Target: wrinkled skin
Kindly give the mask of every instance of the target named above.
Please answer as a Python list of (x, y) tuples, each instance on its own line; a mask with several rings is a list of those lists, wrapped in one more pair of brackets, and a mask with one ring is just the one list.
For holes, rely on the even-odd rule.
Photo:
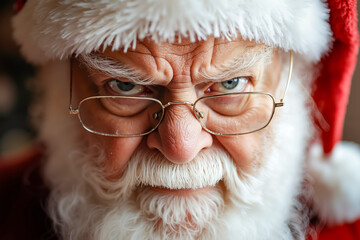
[[(256, 51), (264, 46), (239, 39), (231, 42), (210, 38), (205, 41), (192, 43), (183, 39), (181, 43), (173, 44), (166, 43), (158, 44), (146, 40), (137, 43), (136, 49), (131, 49), (126, 53), (109, 49), (98, 54), (115, 59), (127, 66), (140, 72), (144, 76), (153, 79), (153, 85), (147, 86), (153, 90), (155, 98), (160, 99), (164, 104), (170, 101), (194, 101), (205, 94), (213, 87), (214, 80), (205, 79), (201, 73), (208, 75), (215, 75), (223, 70), (218, 66), (229, 64), (236, 57), (241, 56), (250, 49)], [(196, 155), (204, 149), (215, 148), (222, 148), (230, 154), (239, 169), (251, 173), (262, 166), (261, 160), (264, 153), (259, 151), (266, 140), (271, 143), (271, 138), (264, 138), (265, 134), (271, 137), (271, 125), (260, 131), (250, 134), (228, 137), (214, 136), (203, 129), (188, 106), (184, 105), (175, 105), (166, 109), (166, 114), (159, 128), (147, 136), (141, 137), (130, 137), (122, 138), (101, 136), (90, 133), (84, 130), (85, 139), (89, 139), (89, 144), (100, 143), (106, 153), (106, 161), (102, 164), (108, 172), (115, 172), (120, 175), (130, 158), (138, 148), (146, 148), (161, 152), (168, 160), (175, 164), (182, 164), (192, 161)], [(279, 57), (275, 51), (269, 65), (261, 63), (256, 64), (248, 69), (239, 71), (225, 79), (218, 79), (222, 81), (241, 76), (251, 76), (254, 90), (265, 91), (274, 94), (279, 84), (280, 68)], [(80, 67), (75, 63), (73, 69), (74, 98), (80, 100), (88, 96), (95, 95), (97, 89), (102, 89), (105, 81), (112, 77), (94, 70)], [(184, 195), (193, 194), (201, 190), (187, 189), (179, 190), (161, 189), (168, 193)], [(118, 79), (123, 81), (127, 79)], [(247, 57), (251, 58), (251, 54)]]

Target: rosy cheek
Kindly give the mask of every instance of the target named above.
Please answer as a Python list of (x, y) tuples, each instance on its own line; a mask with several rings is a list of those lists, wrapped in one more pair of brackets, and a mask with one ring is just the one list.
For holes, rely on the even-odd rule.
[(104, 151), (105, 157), (104, 162), (101, 164), (107, 173), (119, 175), (121, 174), (127, 163), (130, 159), (134, 152), (142, 141), (143, 137), (130, 137), (126, 138), (114, 137), (110, 137), (102, 136), (91, 134), (90, 140), (90, 144), (95, 143), (99, 144)]
[(261, 161), (262, 157), (261, 151), (262, 149), (264, 139), (263, 134), (255, 132), (250, 134), (238, 136), (230, 137), (216, 137), (225, 150), (230, 154), (238, 168), (238, 169), (243, 171), (247, 173), (252, 173), (262, 165)]

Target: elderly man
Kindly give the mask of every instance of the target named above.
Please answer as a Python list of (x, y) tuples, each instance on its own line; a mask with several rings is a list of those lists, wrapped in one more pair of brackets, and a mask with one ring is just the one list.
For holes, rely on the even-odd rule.
[[(35, 103), (34, 112), (39, 128), (39, 137), (45, 147), (39, 173), (49, 191), (46, 201), (46, 211), (58, 238), (67, 239), (296, 239), (316, 238), (317, 226), (353, 223), (339, 228), (329, 228), (320, 235), (320, 239), (345, 238), (348, 228), (360, 230), (360, 223), (355, 221), (360, 215), (360, 194), (356, 185), (360, 183), (357, 170), (360, 166), (358, 146), (340, 145), (331, 152), (339, 138), (347, 92), (331, 97), (341, 86), (348, 87), (357, 52), (358, 36), (353, 23), (356, 19), (355, 4), (330, 0), (328, 5), (321, 1), (160, 1), (83, 1), (29, 0), (14, 18), (14, 34), (26, 59), (40, 66), (38, 89), (42, 97)], [(8, 230), (2, 236), (25, 236)], [(334, 18), (347, 27), (333, 26)], [(33, 237), (50, 236), (39, 231)], [(360, 237), (354, 233), (348, 239)], [(316, 102), (310, 101), (312, 93)]]

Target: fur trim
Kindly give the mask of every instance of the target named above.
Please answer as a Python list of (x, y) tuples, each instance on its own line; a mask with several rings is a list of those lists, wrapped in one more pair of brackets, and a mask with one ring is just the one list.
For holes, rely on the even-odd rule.
[(360, 168), (360, 147), (354, 143), (346, 142), (342, 142), (337, 144), (332, 154), (328, 158), (324, 159), (322, 149), (320, 145), (315, 145), (311, 152), (310, 167), (309, 172), (311, 176), (314, 189), (313, 203), (313, 207), (315, 211), (323, 221), (330, 225), (353, 221), (360, 217), (360, 192), (359, 188), (360, 184), (360, 176), (359, 172)]
[(240, 34), (243, 38), (264, 43), (268, 45), (294, 51), (303, 54), (311, 61), (319, 60), (322, 54), (327, 51), (331, 41), (331, 31), (328, 22), (328, 10), (326, 4), (319, 0), (303, 0), (299, 1), (277, 0), (254, 0), (250, 1), (240, 0), (203, 0), (199, 1), (187, 0), (170, 1), (166, 0), (136, 0), (130, 1), (90, 0), (29, 0), (25, 6), (14, 18), (13, 25), (15, 30), (14, 37), (21, 45), (22, 52), (31, 62), (42, 63), (52, 58), (66, 58), (72, 54), (88, 53), (111, 45), (114, 50), (123, 47), (125, 50), (136, 45), (136, 40), (149, 36), (156, 41), (174, 41), (176, 35), (183, 37), (189, 37), (192, 41), (205, 39), (210, 35), (217, 37), (225, 37), (230, 39)]
[(37, 38), (33, 36), (36, 35), (34, 19), (33, 18), (34, 13), (34, 9), (38, 1), (28, 1), (25, 5), (22, 11), (13, 18), (13, 29), (14, 27), (13, 35), (15, 40), (20, 44), (21, 48), (20, 47), (21, 52), (28, 61), (38, 65), (39, 64), (43, 64), (48, 61), (44, 51), (37, 43)]

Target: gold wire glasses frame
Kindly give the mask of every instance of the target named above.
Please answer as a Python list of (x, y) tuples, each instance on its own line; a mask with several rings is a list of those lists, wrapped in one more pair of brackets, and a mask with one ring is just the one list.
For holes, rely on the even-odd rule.
[[(273, 117), (276, 107), (282, 107), (284, 104), (284, 99), (291, 79), (293, 64), (293, 53), (290, 51), (289, 69), (287, 81), (283, 95), (279, 102), (275, 102), (274, 98), (270, 93), (262, 92), (238, 92), (215, 95), (200, 97), (193, 103), (188, 101), (170, 102), (164, 104), (158, 99), (146, 97), (126, 96), (94, 96), (88, 97), (80, 101), (78, 108), (74, 109), (72, 106), (72, 64), (70, 61), (70, 96), (69, 113), (73, 115), (77, 115), (83, 127), (88, 131), (95, 134), (112, 137), (134, 137), (147, 135), (156, 130), (163, 120), (166, 108), (172, 105), (187, 105), (191, 107), (196, 118), (204, 130), (214, 135), (227, 136), (232, 136), (252, 133), (263, 129), (269, 125)], [(260, 126), (246, 132), (226, 133), (209, 129), (204, 122), (205, 117), (203, 111), (199, 111), (200, 107), (196, 107), (207, 101), (211, 101), (211, 99), (219, 99), (223, 97), (232, 97), (235, 96), (245, 96), (249, 97), (256, 96), (259, 100), (260, 96), (266, 98), (272, 105), (272, 112), (268, 117), (268, 121), (264, 122)], [(154, 104), (160, 108), (153, 112), (152, 111), (151, 117), (156, 123), (147, 130), (143, 130), (137, 133), (132, 133), (126, 134), (115, 132), (111, 133), (102, 131), (103, 132), (97, 131), (91, 128), (88, 123), (85, 123), (81, 116), (80, 108), (85, 109), (84, 112), (86, 112), (86, 105), (90, 103), (96, 103), (91, 106), (96, 108), (98, 101), (107, 101), (127, 101), (134, 102), (131, 106), (138, 107), (139, 104), (134, 103), (138, 101), (142, 103), (146, 102)], [(120, 118), (127, 118), (118, 116)], [(142, 110), (136, 112), (141, 112)]]

